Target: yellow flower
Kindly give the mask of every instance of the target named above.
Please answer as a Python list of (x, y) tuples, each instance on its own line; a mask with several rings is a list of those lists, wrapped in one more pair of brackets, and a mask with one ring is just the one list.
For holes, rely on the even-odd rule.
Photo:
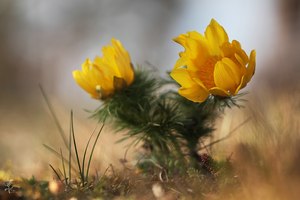
[(11, 173), (3, 170), (0, 170), (0, 181), (8, 181), (8, 180), (12, 179)]
[(244, 88), (251, 79), (255, 71), (256, 59), (256, 54), (255, 50), (252, 50), (249, 57), (241, 47), (240, 43), (238, 41), (234, 40), (230, 43), (226, 32), (222, 26), (212, 19), (205, 32), (204, 35), (194, 31), (179, 35), (174, 41), (182, 45), (185, 49), (185, 51), (180, 53), (180, 57), (177, 61), (174, 68), (170, 74), (172, 78), (178, 82), (181, 86), (179, 90), (179, 94), (188, 99), (195, 102), (204, 102), (210, 94), (223, 97), (236, 95), (242, 88)]
[(102, 48), (103, 57), (96, 57), (92, 63), (88, 58), (82, 65), (82, 70), (77, 70), (73, 71), (73, 77), (79, 86), (91, 95), (92, 98), (99, 99), (104, 99), (112, 95), (116, 91), (128, 86), (133, 82), (134, 78), (134, 72), (132, 66), (130, 57), (128, 53), (123, 46), (119, 40), (112, 39), (112, 46), (106, 46)]

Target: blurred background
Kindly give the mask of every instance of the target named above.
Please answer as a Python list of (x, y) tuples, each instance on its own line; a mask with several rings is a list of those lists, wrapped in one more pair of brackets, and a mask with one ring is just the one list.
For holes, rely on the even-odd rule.
[[(193, 30), (203, 33), (211, 18), (215, 18), (226, 30), (231, 40), (235, 39), (241, 42), (244, 49), (248, 53), (255, 48), (257, 52), (257, 71), (252, 81), (247, 88), (253, 95), (269, 91), (271, 100), (279, 93), (295, 94), (299, 90), (300, 60), (300, 2), (296, 0), (246, 0), (242, 1), (236, 0), (221, 1), (213, 0), (88, 0), (51, 0), (46, 1), (34, 0), (0, 0), (0, 83), (1, 87), (0, 98), (0, 168), (8, 168), (18, 175), (27, 177), (32, 175), (43, 176), (46, 170), (50, 177), (51, 171), (47, 164), (56, 160), (41, 144), (45, 143), (58, 149), (62, 143), (55, 125), (39, 89), (38, 84), (42, 85), (54, 107), (63, 128), (68, 131), (70, 109), (74, 110), (75, 116), (75, 129), (80, 141), (84, 144), (93, 130), (96, 126), (96, 121), (88, 119), (89, 114), (84, 109), (93, 110), (99, 105), (97, 101), (90, 99), (89, 95), (76, 85), (72, 77), (72, 71), (81, 68), (81, 64), (88, 57), (92, 59), (97, 55), (101, 55), (101, 47), (109, 43), (112, 37), (119, 39), (130, 53), (133, 64), (152, 65), (158, 68), (161, 73), (171, 70), (178, 57), (178, 53), (183, 49), (171, 39), (182, 33)], [(100, 141), (96, 154), (100, 159), (94, 162), (96, 166), (106, 166), (110, 163), (118, 163), (118, 159), (124, 155), (124, 144), (113, 144), (119, 138), (107, 128)]]

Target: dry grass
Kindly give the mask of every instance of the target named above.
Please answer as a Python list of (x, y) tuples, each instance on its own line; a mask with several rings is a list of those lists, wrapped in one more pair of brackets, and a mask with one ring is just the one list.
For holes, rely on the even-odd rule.
[(263, 93), (249, 99), (246, 110), (230, 112), (224, 119), (224, 123), (232, 122), (221, 126), (224, 129), (229, 126), (234, 127), (250, 115), (251, 120), (245, 125), (238, 130), (236, 135), (227, 141), (220, 144), (215, 150), (216, 154), (221, 151), (232, 154), (233, 165), (241, 183), (241, 187), (237, 189), (231, 197), (227, 197), (224, 199), (262, 199), (271, 200), (278, 199), (282, 200), (299, 199), (300, 192), (299, 188), (300, 184), (300, 158), (299, 154), (300, 146), (299, 144), (300, 140), (300, 104), (299, 100), (300, 94), (294, 92), (289, 94), (285, 93), (268, 94)]

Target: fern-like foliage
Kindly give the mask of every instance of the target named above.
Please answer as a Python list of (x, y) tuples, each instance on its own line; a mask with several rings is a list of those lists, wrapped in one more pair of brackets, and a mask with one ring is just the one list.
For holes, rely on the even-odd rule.
[[(118, 91), (110, 98), (104, 101), (101, 106), (97, 109), (93, 115), (100, 121), (104, 121), (112, 123), (116, 131), (120, 131), (125, 130), (126, 134), (120, 141), (125, 140), (129, 138), (134, 139), (133, 143), (135, 144), (142, 141), (150, 147), (150, 154), (144, 157), (144, 161), (149, 160), (153, 163), (161, 168), (170, 168), (170, 163), (179, 163), (179, 166), (187, 169), (189, 166), (197, 167), (197, 151), (200, 139), (210, 135), (214, 129), (213, 127), (214, 121), (222, 110), (227, 106), (235, 105), (235, 100), (231, 98), (220, 98), (212, 96), (202, 103), (194, 103), (184, 98), (173, 90), (175, 83), (171, 80), (164, 79), (154, 72), (146, 69), (138, 68), (135, 72), (135, 80), (131, 85)], [(139, 163), (143, 166), (148, 166), (148, 164), (143, 164)], [(170, 162), (170, 160), (176, 160), (176, 162)]]

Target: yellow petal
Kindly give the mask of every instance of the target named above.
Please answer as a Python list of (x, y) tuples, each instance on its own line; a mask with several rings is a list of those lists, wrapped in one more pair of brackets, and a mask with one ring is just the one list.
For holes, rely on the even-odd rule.
[(97, 56), (96, 56), (93, 63), (96, 68), (103, 73), (104, 76), (111, 82), (113, 82), (113, 76), (117, 76), (117, 75), (114, 69), (111, 65), (114, 63), (112, 62), (108, 62), (110, 61), (103, 57), (102, 58)]
[(92, 81), (90, 82), (92, 82), (96, 85), (101, 85), (102, 90), (113, 90), (113, 82), (111, 82), (111, 78), (106, 77), (104, 73), (100, 70), (94, 66), (93, 66), (91, 70), (90, 75)]
[(249, 61), (248, 57), (245, 51), (241, 48), (241, 44), (236, 40), (234, 40), (233, 39), (232, 44), (235, 50), (235, 53), (239, 55), (243, 61), (243, 63), (247, 64)]
[(250, 54), (250, 57), (248, 66), (246, 71), (245, 78), (246, 83), (248, 83), (251, 79), (255, 72), (256, 64), (256, 51), (254, 50), (252, 50)]
[(74, 79), (80, 87), (90, 94), (93, 98), (97, 98), (97, 93), (95, 87), (94, 87), (88, 83), (90, 82), (84, 78), (86, 76), (83, 76), (81, 71), (77, 70), (74, 70), (72, 74)]
[(186, 43), (185, 46), (184, 45), (186, 51), (183, 53), (187, 54), (185, 55), (191, 59), (195, 59), (197, 56), (199, 52), (198, 47), (200, 46), (198, 41), (189, 37), (188, 37), (186, 41), (184, 42)]
[(177, 37), (172, 40), (174, 41), (181, 45), (185, 47), (186, 45), (186, 41), (190, 39), (197, 40), (201, 37), (204, 37), (201, 34), (195, 31), (191, 31), (185, 34), (181, 34)]
[(246, 60), (244, 60), (236, 53), (235, 52), (234, 56), (240, 65), (246, 68), (245, 65), (246, 67), (247, 62), (244, 61)]
[[(197, 76), (191, 76), (193, 77), (192, 80), (193, 80), (201, 87), (206, 89), (207, 90), (206, 86), (204, 85), (202, 81), (198, 78), (195, 77)], [(191, 73), (190, 72), (190, 74), (191, 74)]]
[(217, 22), (213, 19), (212, 19), (210, 23), (206, 29), (205, 33), (205, 37), (207, 38), (210, 48), (211, 52), (209, 52), (213, 55), (220, 55), (221, 53), (221, 49), (220, 49), (223, 43), (228, 42), (229, 40), (228, 36), (223, 27)]
[(186, 57), (182, 57), (178, 59), (174, 67), (174, 69), (181, 68), (185, 66), (187, 66), (188, 61), (187, 63), (188, 59), (187, 61)]
[(255, 72), (256, 60), (256, 51), (254, 50), (252, 50), (250, 54), (250, 60), (247, 68), (246, 69), (246, 74), (243, 76), (240, 84), (236, 90), (235, 93), (236, 94), (243, 88), (244, 88), (251, 79)]
[(217, 87), (212, 87), (214, 88), (209, 89), (209, 93), (214, 94), (212, 95), (227, 97), (225, 96), (230, 96), (230, 93), (221, 88)]
[(203, 85), (200, 80), (193, 80), (193, 79), (190, 75), (189, 71), (187, 69), (183, 68), (178, 68), (180, 69), (175, 69), (170, 73), (171, 77), (175, 80), (182, 86), (179, 90), (179, 94), (192, 101), (197, 102), (201, 102), (205, 101), (209, 94), (207, 90)]
[(226, 66), (225, 69), (237, 85), (240, 83), (242, 75), (240, 70), (240, 66), (238, 65), (232, 60), (228, 58), (223, 58), (222, 61), (225, 65)]
[(114, 47), (110, 46), (106, 46), (102, 48), (103, 55), (102, 60), (102, 61), (104, 65), (108, 66), (109, 73), (114, 76), (122, 77), (121, 76), (120, 69), (119, 69), (115, 59), (116, 57), (116, 53), (114, 49)]
[(188, 88), (183, 88), (183, 87), (179, 89), (179, 94), (184, 97), (194, 102), (202, 102), (206, 100), (209, 94), (207, 90), (203, 88), (196, 84), (195, 84)]
[(170, 76), (179, 83), (182, 87), (187, 88), (193, 86), (191, 85), (195, 85), (195, 83), (192, 79), (187, 69), (183, 68), (177, 68), (179, 69), (175, 69), (171, 72)]
[(235, 51), (231, 43), (227, 42), (223, 43), (221, 47), (220, 47), (222, 52), (221, 55), (223, 57), (231, 57), (235, 52)]
[(239, 94), (237, 93), (248, 84), (247, 83), (245, 80), (245, 74), (242, 78), (240, 85), (238, 86), (233, 95)]
[(183, 46), (185, 46), (185, 42), (187, 37), (187, 34), (180, 34), (179, 36), (173, 39), (173, 41), (174, 41), (182, 45)]
[[(200, 34), (196, 32), (192, 32), (191, 31), (190, 36), (196, 43), (194, 50), (193, 48), (194, 54), (194, 59), (192, 60), (193, 64), (196, 68), (200, 68), (198, 67), (201, 66), (207, 61), (208, 57), (210, 57), (209, 47), (209, 43), (207, 39), (203, 36)], [(188, 43), (187, 44), (188, 46)]]
[[(184, 65), (188, 67), (191, 70), (197, 70), (198, 66), (200, 66), (204, 64), (206, 60), (209, 55), (209, 49), (207, 39), (199, 33), (195, 31), (191, 31), (186, 34), (182, 34), (173, 40), (175, 41), (182, 45), (185, 49), (185, 51), (179, 54), (182, 59), (180, 62), (185, 61)], [(184, 66), (178, 63), (174, 66), (177, 67)]]
[(120, 77), (118, 78), (122, 78), (126, 81), (127, 85), (130, 85), (132, 83), (134, 76), (133, 69), (131, 64), (131, 60), (129, 54), (125, 49), (120, 41), (115, 39), (112, 39), (112, 43), (115, 50), (115, 60), (116, 64), (119, 69), (120, 73)]
[(215, 84), (216, 86), (225, 90), (226, 91), (230, 90), (233, 94), (240, 83), (242, 76), (239, 70), (239, 66), (230, 59), (228, 58), (223, 58), (222, 60), (217, 62), (215, 66), (214, 74), (214, 78)]

